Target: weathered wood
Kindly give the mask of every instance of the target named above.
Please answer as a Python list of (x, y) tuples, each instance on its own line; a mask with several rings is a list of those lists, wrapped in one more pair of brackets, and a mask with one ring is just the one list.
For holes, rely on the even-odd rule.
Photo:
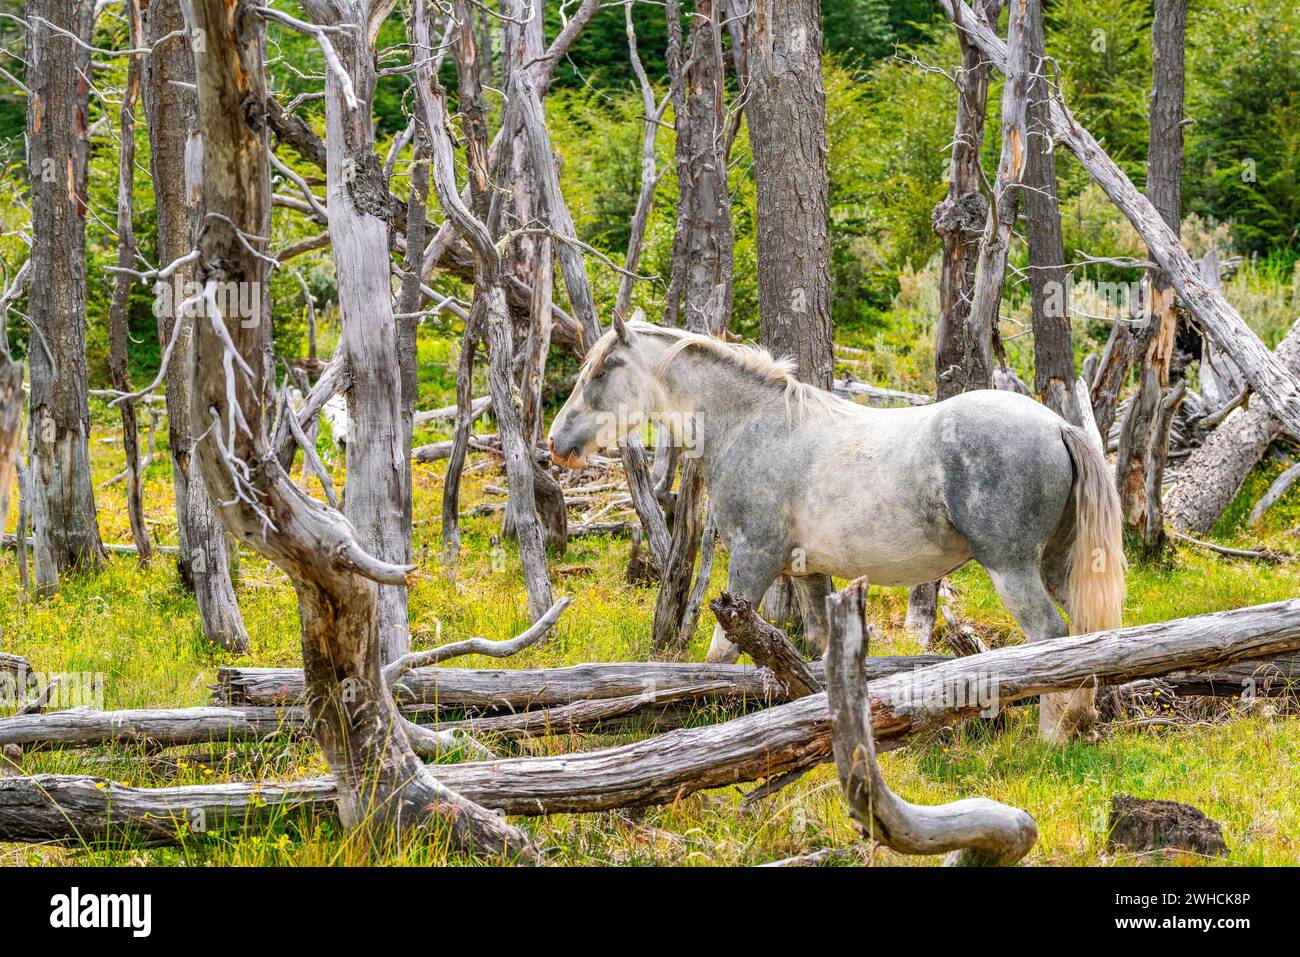
[(979, 866), (1013, 865), (1024, 857), (1037, 840), (1037, 825), (1026, 812), (988, 799), (970, 798), (935, 806), (914, 805), (898, 797), (887, 785), (877, 762), (868, 683), (861, 669), (866, 653), (868, 629), (864, 623), (866, 580), (860, 578), (843, 591), (826, 598), (830, 638), (827, 665), (827, 690), (835, 760), (842, 788), (854, 818), (867, 830), (867, 836), (905, 854), (919, 855), (953, 852), (952, 863)]
[(977, 258), (968, 322), (973, 345), (967, 357), (967, 373), (972, 383), (994, 382), (994, 356), (1002, 351), (999, 323), (1003, 289), (1012, 233), (1017, 218), (1028, 151), (1028, 105), (1032, 71), (1026, 26), (1028, 4), (1021, 2), (1010, 5), (1008, 17), (1007, 52), (1001, 110), (1001, 146), (999, 163)]
[(305, 723), (305, 712), (300, 708), (265, 708), (198, 707), (173, 709), (137, 709), (102, 712), (84, 709), (0, 718), (0, 744), (85, 746), (128, 741), (166, 747), (171, 746), (255, 740), (302, 730)]
[(23, 374), (23, 365), (13, 361), (6, 350), (0, 347), (0, 516), (7, 516), (11, 486), (17, 461), (24, 403)]
[(28, 352), (30, 386), (27, 483), (30, 492), (32, 525), (35, 538), (34, 585), (36, 592), (53, 593), (64, 570), (97, 566), (103, 558), (91, 478), (89, 447), (85, 244), (89, 139), (88, 131), (90, 54), (88, 44), (93, 28), (93, 0), (29, 0), (26, 54), (28, 179), (31, 189), (31, 288), (40, 294), (28, 297), (32, 345)]
[[(190, 418), (192, 323), (181, 316), (179, 307), (194, 276), (192, 263), (185, 263), (154, 287), (158, 339), (161, 349), (175, 339), (167, 369), (165, 392), (178, 541), (177, 565), (182, 583), (195, 594), (203, 635), (208, 642), (238, 652), (247, 652), (249, 644), (231, 580), (226, 532), (206, 489), (193, 456), (194, 436)], [(150, 145), (150, 168), (157, 224), (157, 253), (161, 265), (176, 263), (193, 251), (202, 191), (202, 139), (198, 132), (193, 57), (179, 0), (151, 0), (143, 12), (150, 54), (145, 58), (141, 97)]]
[[(127, 76), (118, 112), (119, 154), (116, 227), (117, 237), (117, 267), (109, 309), (110, 342), (109, 365), (114, 387), (120, 393), (132, 392), (128, 368), (128, 313), (130, 296), (134, 281), (131, 272), (137, 253), (133, 219), (134, 179), (136, 161), (135, 138), (136, 105), (141, 85), (142, 55), (136, 51), (128, 56)], [(152, 542), (144, 518), (142, 498), (142, 467), (140, 461), (136, 407), (130, 400), (118, 402), (122, 424), (126, 466), (124, 473), (128, 517), (139, 565), (146, 566), (152, 558)], [(125, 7), (130, 49), (137, 50), (145, 40), (139, 0), (127, 0)]]
[[(1047, 692), (1071, 689), (1089, 680), (1115, 684), (1189, 668), (1213, 668), (1257, 657), (1300, 652), (1300, 599), (1142, 626), (1010, 647), (877, 680), (870, 690), (872, 724), (879, 747), (964, 717)], [(576, 813), (675, 801), (695, 791), (797, 771), (830, 760), (832, 749), (827, 697), (819, 693), (717, 725), (683, 729), (621, 747), (552, 757), (525, 757), (430, 768), (441, 784), (478, 804), (514, 814)], [(159, 832), (143, 815), (166, 818), (187, 801), (209, 810), (211, 820), (244, 820), (256, 804), (269, 803), (282, 794), (327, 811), (333, 794), (331, 781), (320, 779), (282, 786), (273, 783), (216, 785), (198, 789), (134, 789), (80, 775), (0, 779), (0, 840), (78, 842), (133, 831)]]
[(1145, 504), (1143, 519), (1143, 547), (1148, 556), (1158, 556), (1164, 551), (1167, 541), (1162, 500), (1163, 480), (1169, 452), (1170, 430), (1174, 418), (1186, 394), (1186, 380), (1180, 378), (1175, 386), (1167, 390), (1159, 402), (1155, 420), (1149, 436), (1149, 445), (1145, 464), (1144, 487)]
[[(1249, 408), (1236, 410), (1208, 435), (1204, 443), (1184, 461), (1164, 502), (1168, 521), (1177, 530), (1193, 534), (1203, 534), (1211, 529), (1236, 496), (1247, 476), (1283, 431), (1283, 425), (1264, 402), (1256, 401)], [(1277, 358), (1292, 372), (1300, 375), (1300, 320), (1296, 320), (1276, 350)]]
[(409, 652), (385, 667), (383, 673), (384, 681), (391, 686), (403, 675), (416, 667), (431, 666), (450, 659), (467, 655), (481, 655), (498, 658), (511, 656), (545, 638), (564, 611), (572, 604), (573, 599), (565, 597), (555, 603), (527, 629), (515, 638), (504, 641), (491, 641), (478, 637), (448, 643), (430, 650)]
[[(973, 328), (971, 313), (981, 235), (987, 224), (989, 205), (981, 190), (986, 179), (980, 157), (985, 131), (989, 68), (979, 50), (959, 28), (956, 32), (962, 59), (955, 78), (957, 97), (955, 126), (949, 159), (947, 194), (932, 210), (931, 226), (941, 240), (943, 249), (939, 294), (939, 317), (935, 333), (936, 399), (941, 401), (970, 389), (992, 388), (991, 370), (979, 360), (986, 331)], [(939, 582), (916, 585), (910, 590), (906, 626), (910, 634), (927, 646), (932, 639)], [(979, 0), (976, 14), (983, 19), (996, 19), (1001, 0)]]
[[(565, 705), (574, 701), (644, 694), (647, 690), (725, 685), (717, 696), (770, 701), (775, 689), (759, 668), (753, 666), (675, 662), (611, 662), (536, 669), (414, 668), (391, 686), (396, 700), (404, 707), (435, 705), (448, 709), (518, 710)], [(212, 703), (240, 706), (287, 706), (300, 703), (303, 692), (302, 675), (299, 669), (221, 667), (212, 690)], [(874, 656), (867, 659), (867, 672), (874, 679), (951, 660), (946, 656), (933, 654), (909, 656)], [(821, 674), (820, 661), (808, 664), (815, 678)]]
[(1265, 514), (1294, 484), (1300, 476), (1300, 463), (1287, 468), (1273, 481), (1267, 491), (1254, 505), (1249, 516), (1249, 523), (1253, 526), (1258, 525), (1262, 520)]
[(1072, 389), (1075, 379), (1073, 341), (1066, 290), (1068, 282), (1055, 161), (1047, 120), (1048, 100), (1051, 95), (1050, 63), (1046, 60), (1042, 3), (1038, 0), (1027, 0), (1025, 11), (1025, 35), (1029, 69), (1028, 104), (1023, 202), (1031, 297), (1031, 317), (1034, 346), (1034, 390), (1040, 400), (1076, 426), (1081, 420)]
[(730, 641), (751, 657), (755, 664), (770, 671), (785, 689), (785, 698), (794, 699), (822, 691), (822, 684), (812, 673), (807, 663), (782, 631), (758, 617), (748, 601), (724, 591), (709, 605)]
[[(1048, 116), (1056, 142), (1070, 150), (1084, 168), (1132, 224), (1166, 274), (1180, 302), (1217, 346), (1233, 359), (1252, 388), (1291, 433), (1300, 434), (1300, 381), (1269, 351), (1220, 292), (1205, 285), (1196, 266), (1151, 202), (1143, 196), (1086, 129), (1082, 127), (1059, 99), (1052, 99)], [(987, 25), (977, 22), (962, 0), (942, 0), (943, 7), (950, 16), (959, 8), (962, 28), (996, 69), (1006, 71), (1007, 47)]]
[[(307, 706), (311, 728), (339, 785), (340, 818), (357, 837), (390, 840), (429, 821), (445, 827), (456, 847), (533, 861), (536, 852), (525, 834), (437, 781), (413, 750), (380, 673), (381, 655), (376, 625), (378, 585), (404, 585), (413, 569), (381, 561), (364, 550), (346, 518), (302, 492), (281, 468), (268, 439), (265, 409), (270, 325), (268, 313), (239, 317), (214, 305), (218, 282), (260, 292), (266, 288), (269, 256), (255, 245), (269, 242), (271, 193), (264, 113), (263, 28), (257, 11), (245, 0), (196, 0), (188, 5), (193, 25), (206, 39), (195, 51), (206, 209), (195, 273), (212, 307), (206, 321), (195, 325), (191, 416), (206, 427), (195, 449), (203, 478), (227, 528), (258, 553), (279, 566), (292, 578), (299, 602)], [(371, 154), (357, 171), (355, 189), (339, 184), (362, 207), (373, 200), (378, 160)], [(355, 97), (345, 94), (327, 98), (328, 109), (351, 110)], [(332, 13), (312, 0), (314, 15), (326, 19)], [(343, 83), (332, 67), (327, 84)], [(390, 299), (385, 262), (383, 299)], [(317, 38), (328, 48), (328, 34), (318, 31)], [(366, 219), (379, 220), (368, 207)]]

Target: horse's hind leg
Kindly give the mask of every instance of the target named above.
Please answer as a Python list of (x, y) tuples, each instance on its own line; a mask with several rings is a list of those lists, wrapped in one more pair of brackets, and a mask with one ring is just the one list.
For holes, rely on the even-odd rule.
[[(1067, 634), (1067, 626), (1051, 599), (1045, 586), (1040, 568), (1037, 563), (1027, 563), (1008, 569), (987, 569), (1002, 600), (1021, 626), (1030, 642), (1061, 637)], [(1095, 689), (1091, 687), (1040, 695), (1039, 729), (1042, 739), (1054, 743), (1064, 742), (1092, 724), (1096, 718), (1094, 703)]]

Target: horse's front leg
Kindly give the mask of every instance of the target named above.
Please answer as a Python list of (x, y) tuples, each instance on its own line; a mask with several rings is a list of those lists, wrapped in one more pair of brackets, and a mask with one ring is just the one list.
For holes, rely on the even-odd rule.
[[(730, 550), (727, 590), (734, 596), (744, 599), (756, 607), (785, 564), (787, 555), (785, 550), (760, 550), (736, 543)], [(706, 659), (709, 663), (734, 663), (739, 659), (740, 650), (729, 641), (720, 625), (716, 624)]]

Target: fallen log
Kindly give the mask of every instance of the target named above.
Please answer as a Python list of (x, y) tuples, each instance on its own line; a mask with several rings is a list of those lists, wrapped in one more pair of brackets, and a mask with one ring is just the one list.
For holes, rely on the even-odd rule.
[[(1069, 690), (1089, 682), (1120, 683), (1191, 669), (1212, 669), (1250, 659), (1300, 653), (1300, 599), (1158, 623), (1008, 647), (882, 678), (870, 688), (871, 718), (878, 746), (1042, 693)], [(831, 760), (831, 735), (826, 695), (819, 693), (717, 725), (683, 729), (623, 746), (581, 753), (435, 766), (430, 769), (440, 783), (476, 803), (519, 816), (585, 812), (673, 802), (694, 792), (804, 769)], [(329, 779), (277, 784), (231, 784), (194, 788), (135, 789), (83, 776), (44, 775), (0, 779), (0, 841), (43, 841), (78, 844), (130, 832), (163, 839), (159, 820), (196, 810), (210, 823), (255, 820), (272, 800), (329, 809), (334, 794)]]
[(82, 709), (0, 718), (0, 745), (48, 745), (85, 746), (124, 741), (145, 742), (161, 747), (235, 741), (257, 740), (302, 729), (306, 718), (301, 708), (243, 708), (200, 707), (179, 709), (99, 711)]
[(953, 852), (950, 863), (970, 865), (1012, 865), (1024, 857), (1037, 840), (1036, 822), (1022, 810), (986, 798), (969, 798), (935, 806), (914, 805), (899, 797), (887, 785), (877, 761), (868, 683), (862, 670), (869, 632), (863, 621), (867, 583), (859, 578), (843, 591), (826, 597), (829, 634), (827, 686), (835, 761), (844, 796), (854, 818), (867, 830), (868, 836), (904, 854), (919, 855)]
[[(432, 705), (447, 709), (496, 709), (517, 711), (529, 708), (561, 706), (578, 700), (620, 697), (683, 687), (708, 688), (721, 683), (726, 690), (701, 692), (702, 697), (739, 698), (766, 701), (771, 698), (771, 686), (756, 666), (661, 662), (583, 663), (560, 668), (522, 669), (416, 668), (391, 685), (395, 699), (405, 707)], [(211, 703), (239, 706), (284, 707), (301, 702), (303, 686), (300, 669), (221, 667), (212, 690)], [(931, 654), (910, 656), (875, 656), (868, 658), (867, 671), (872, 680), (950, 660), (944, 655)], [(809, 664), (815, 678), (822, 672), (820, 661)]]
[[(1170, 523), (1177, 531), (1193, 534), (1207, 533), (1235, 498), (1246, 478), (1272, 445), (1283, 433), (1283, 424), (1262, 401), (1235, 411), (1209, 434), (1203, 444), (1191, 454), (1178, 470), (1172, 487), (1165, 498), (1165, 512)], [(1300, 321), (1296, 321), (1276, 349), (1277, 358), (1290, 370), (1300, 373)]]

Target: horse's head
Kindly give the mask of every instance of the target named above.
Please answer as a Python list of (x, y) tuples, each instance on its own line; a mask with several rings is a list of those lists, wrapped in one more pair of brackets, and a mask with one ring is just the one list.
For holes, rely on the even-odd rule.
[(645, 354), (642, 339), (632, 327), (643, 315), (637, 309), (632, 324), (626, 324), (616, 314), (612, 330), (601, 338), (590, 351), (571, 394), (553, 421), (547, 438), (554, 462), (569, 468), (581, 468), (592, 451), (613, 447), (630, 434), (638, 433), (661, 402), (663, 389)]

